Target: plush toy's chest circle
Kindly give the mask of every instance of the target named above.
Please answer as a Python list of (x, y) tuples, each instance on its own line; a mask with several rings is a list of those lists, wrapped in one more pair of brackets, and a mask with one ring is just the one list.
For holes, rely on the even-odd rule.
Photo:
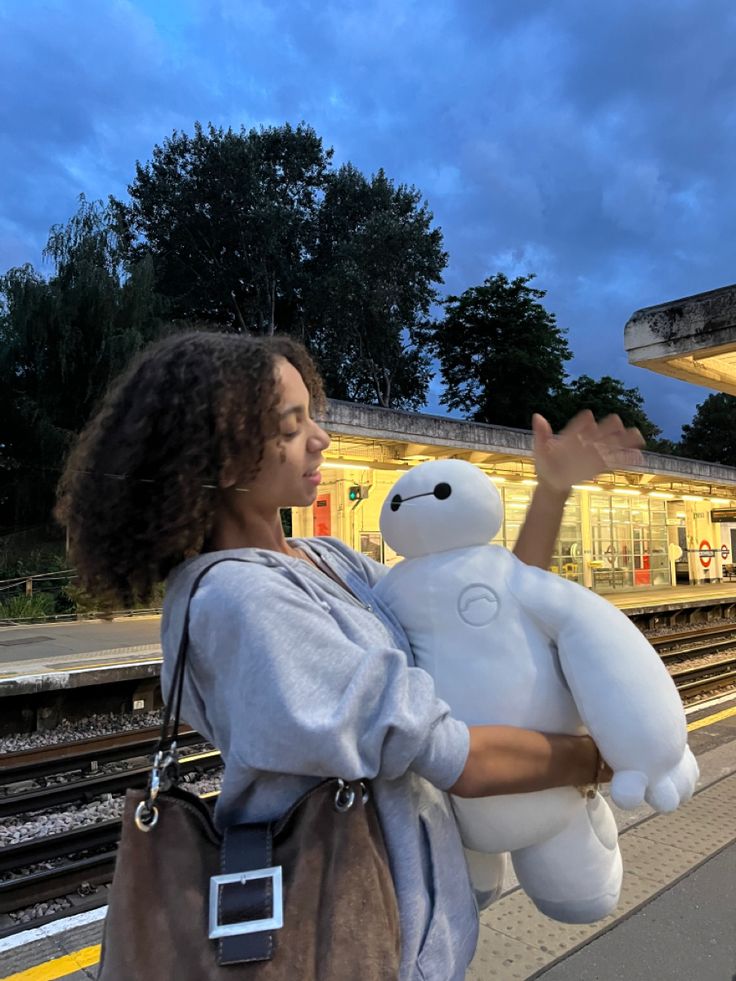
[(463, 622), (474, 627), (482, 627), (491, 623), (499, 613), (500, 607), (500, 601), (495, 591), (485, 584), (481, 583), (475, 583), (464, 588), (458, 597), (457, 606), (458, 615)]

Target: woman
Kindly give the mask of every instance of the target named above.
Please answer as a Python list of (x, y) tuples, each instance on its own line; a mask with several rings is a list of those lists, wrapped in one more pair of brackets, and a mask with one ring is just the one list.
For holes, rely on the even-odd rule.
[[(319, 777), (371, 778), (396, 890), (402, 931), (402, 979), (461, 979), (476, 947), (478, 916), (446, 791), (473, 797), (589, 783), (599, 770), (597, 749), (587, 736), (548, 735), (506, 727), (465, 727), (435, 695), (430, 677), (411, 665), (411, 652), (401, 628), (375, 600), (371, 588), (385, 569), (334, 539), (295, 540), (284, 537), (279, 509), (313, 504), (329, 436), (311, 416), (324, 402), (321, 382), (306, 352), (292, 340), (194, 332), (169, 338), (147, 349), (112, 387), (72, 453), (61, 485), (57, 516), (68, 525), (76, 566), (87, 589), (125, 602), (148, 597), (156, 583), (166, 579), (162, 631), (164, 688), (169, 684), (192, 580), (217, 556), (247, 560), (221, 563), (206, 573), (191, 603), (190, 660), (184, 698), (184, 718), (222, 751), (225, 770), (216, 816), (219, 825), (277, 818)], [(569, 484), (590, 476), (604, 464), (601, 453), (634, 447), (641, 438), (613, 418), (599, 427), (584, 414), (556, 441), (543, 419), (535, 419), (539, 484), (516, 551), (524, 560), (547, 566)]]

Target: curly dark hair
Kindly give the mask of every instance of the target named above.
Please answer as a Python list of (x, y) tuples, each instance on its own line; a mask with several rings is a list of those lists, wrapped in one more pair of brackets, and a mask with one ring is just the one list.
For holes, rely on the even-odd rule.
[(286, 336), (266, 337), (198, 331), (172, 335), (145, 348), (111, 385), (70, 452), (58, 489), (54, 517), (68, 529), (71, 556), (84, 589), (107, 604), (149, 602), (157, 584), (162, 582), (172, 568), (186, 558), (200, 553), (211, 531), (219, 498), (218, 479), (224, 466), (233, 467), (239, 481), (246, 482), (259, 470), (266, 439), (279, 432), (276, 414), (279, 394), (275, 379), (276, 360), (283, 356), (300, 372), (317, 412), (325, 409), (324, 387), (314, 364), (303, 346)]

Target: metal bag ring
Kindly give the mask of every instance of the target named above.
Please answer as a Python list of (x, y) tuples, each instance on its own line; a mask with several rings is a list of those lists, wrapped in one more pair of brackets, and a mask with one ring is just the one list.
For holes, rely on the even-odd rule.
[(362, 802), (365, 806), (370, 798), (370, 794), (367, 786), (365, 782), (360, 781), (361, 795)]
[(148, 801), (145, 800), (140, 802), (136, 809), (134, 817), (135, 823), (139, 830), (146, 832), (150, 831), (157, 824), (158, 818), (158, 808), (154, 806), (149, 808)]
[(338, 783), (338, 789), (335, 795), (334, 803), (335, 809), (339, 812), (346, 812), (352, 807), (355, 801), (355, 792), (352, 787), (339, 778)]

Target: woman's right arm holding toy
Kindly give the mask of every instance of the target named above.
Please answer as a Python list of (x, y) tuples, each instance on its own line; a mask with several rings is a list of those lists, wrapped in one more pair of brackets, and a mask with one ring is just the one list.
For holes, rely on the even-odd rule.
[(601, 759), (594, 741), (586, 735), (547, 734), (531, 730), (507, 726), (471, 726), (468, 758), (461, 776), (449, 790), (459, 797), (479, 797), (530, 792), (565, 786), (577, 786), (611, 780), (611, 771)]

